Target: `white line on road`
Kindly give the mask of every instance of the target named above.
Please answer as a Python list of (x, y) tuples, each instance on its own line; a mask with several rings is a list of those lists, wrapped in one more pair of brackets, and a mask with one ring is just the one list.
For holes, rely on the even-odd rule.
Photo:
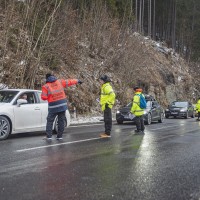
[(72, 144), (77, 143), (89, 141), (103, 139), (101, 138), (97, 137), (99, 138), (91, 138), (83, 140), (79, 140), (75, 141), (67, 142), (56, 144), (42, 146), (30, 148), (18, 150), (15, 151), (17, 152), (23, 152), (33, 150), (47, 148), (51, 147), (64, 145), (68, 144)]
[[(64, 145), (77, 143), (89, 141), (101, 139), (103, 138), (99, 138), (99, 137), (97, 138), (91, 138), (83, 140), (79, 140), (75, 141), (67, 142), (56, 144), (47, 145), (43, 146), (28, 148), (26, 149), (16, 150), (16, 152), (22, 152), (34, 150), (38, 149), (42, 149), (51, 147)], [(149, 131), (160, 130), (160, 129), (171, 128), (179, 126), (180, 125), (177, 125), (173, 126), (167, 126), (154, 129), (150, 129)], [(101, 124), (94, 124), (97, 125), (103, 125)], [(75, 127), (81, 127), (79, 126), (72, 126)], [(83, 125), (86, 126), (91, 126), (89, 125)]]
[(72, 127), (84, 127), (93, 126), (102, 125), (104, 123), (99, 123), (101, 124), (97, 124), (83, 125), (79, 125), (73, 126), (75, 125), (70, 125), (69, 128)]

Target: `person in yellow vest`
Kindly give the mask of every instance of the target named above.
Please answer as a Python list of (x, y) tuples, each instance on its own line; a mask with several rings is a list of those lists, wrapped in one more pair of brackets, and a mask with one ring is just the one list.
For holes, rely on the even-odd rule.
[(200, 119), (200, 98), (199, 96), (196, 106), (196, 110), (198, 114), (197, 119), (198, 122)]
[(140, 102), (140, 95), (144, 95), (142, 93), (142, 89), (136, 86), (135, 88), (134, 86), (134, 91), (135, 95), (134, 93), (133, 101), (132, 105), (131, 110), (130, 112), (135, 115), (135, 121), (137, 130), (136, 128), (135, 132), (138, 134), (144, 134), (144, 128), (145, 130), (144, 121), (144, 116), (143, 118), (144, 113), (144, 109), (140, 108), (139, 104)]
[(101, 134), (100, 137), (104, 138), (111, 137), (112, 121), (112, 115), (111, 110), (115, 102), (115, 94), (111, 85), (110, 84), (111, 80), (110, 79), (107, 75), (104, 75), (100, 77), (101, 89), (100, 103), (102, 111), (103, 111), (104, 115), (105, 133)]

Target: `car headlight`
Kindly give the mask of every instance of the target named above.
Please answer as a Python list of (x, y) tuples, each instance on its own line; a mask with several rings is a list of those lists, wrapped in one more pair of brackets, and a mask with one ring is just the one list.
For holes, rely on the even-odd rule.
[(148, 113), (149, 112), (145, 110), (144, 113), (144, 115)]
[(150, 111), (150, 109), (145, 109), (144, 111), (144, 115), (148, 114)]
[(115, 113), (119, 114), (121, 112), (119, 110)]

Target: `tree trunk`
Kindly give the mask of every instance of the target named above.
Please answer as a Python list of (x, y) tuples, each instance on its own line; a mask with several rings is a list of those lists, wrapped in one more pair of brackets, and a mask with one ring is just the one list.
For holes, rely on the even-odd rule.
[(171, 35), (172, 41), (172, 48), (175, 49), (176, 47), (176, 0), (174, 0), (173, 5), (173, 13), (172, 17), (173, 15), (172, 22), (173, 22), (172, 25), (172, 37)]
[(155, 0), (153, 2), (153, 39), (156, 40), (156, 36), (155, 25), (155, 13), (156, 15), (155, 11), (156, 13), (155, 4)]
[(138, 33), (138, 0), (135, 0), (135, 28)]
[(139, 31), (141, 34), (142, 30), (142, 1), (140, 1), (139, 15)]

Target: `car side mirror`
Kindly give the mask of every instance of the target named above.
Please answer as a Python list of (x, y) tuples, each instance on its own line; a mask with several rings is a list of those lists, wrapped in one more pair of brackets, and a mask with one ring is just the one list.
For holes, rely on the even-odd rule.
[(20, 105), (25, 104), (29, 103), (28, 102), (27, 100), (23, 99), (18, 99), (17, 102), (17, 106), (20, 107)]

